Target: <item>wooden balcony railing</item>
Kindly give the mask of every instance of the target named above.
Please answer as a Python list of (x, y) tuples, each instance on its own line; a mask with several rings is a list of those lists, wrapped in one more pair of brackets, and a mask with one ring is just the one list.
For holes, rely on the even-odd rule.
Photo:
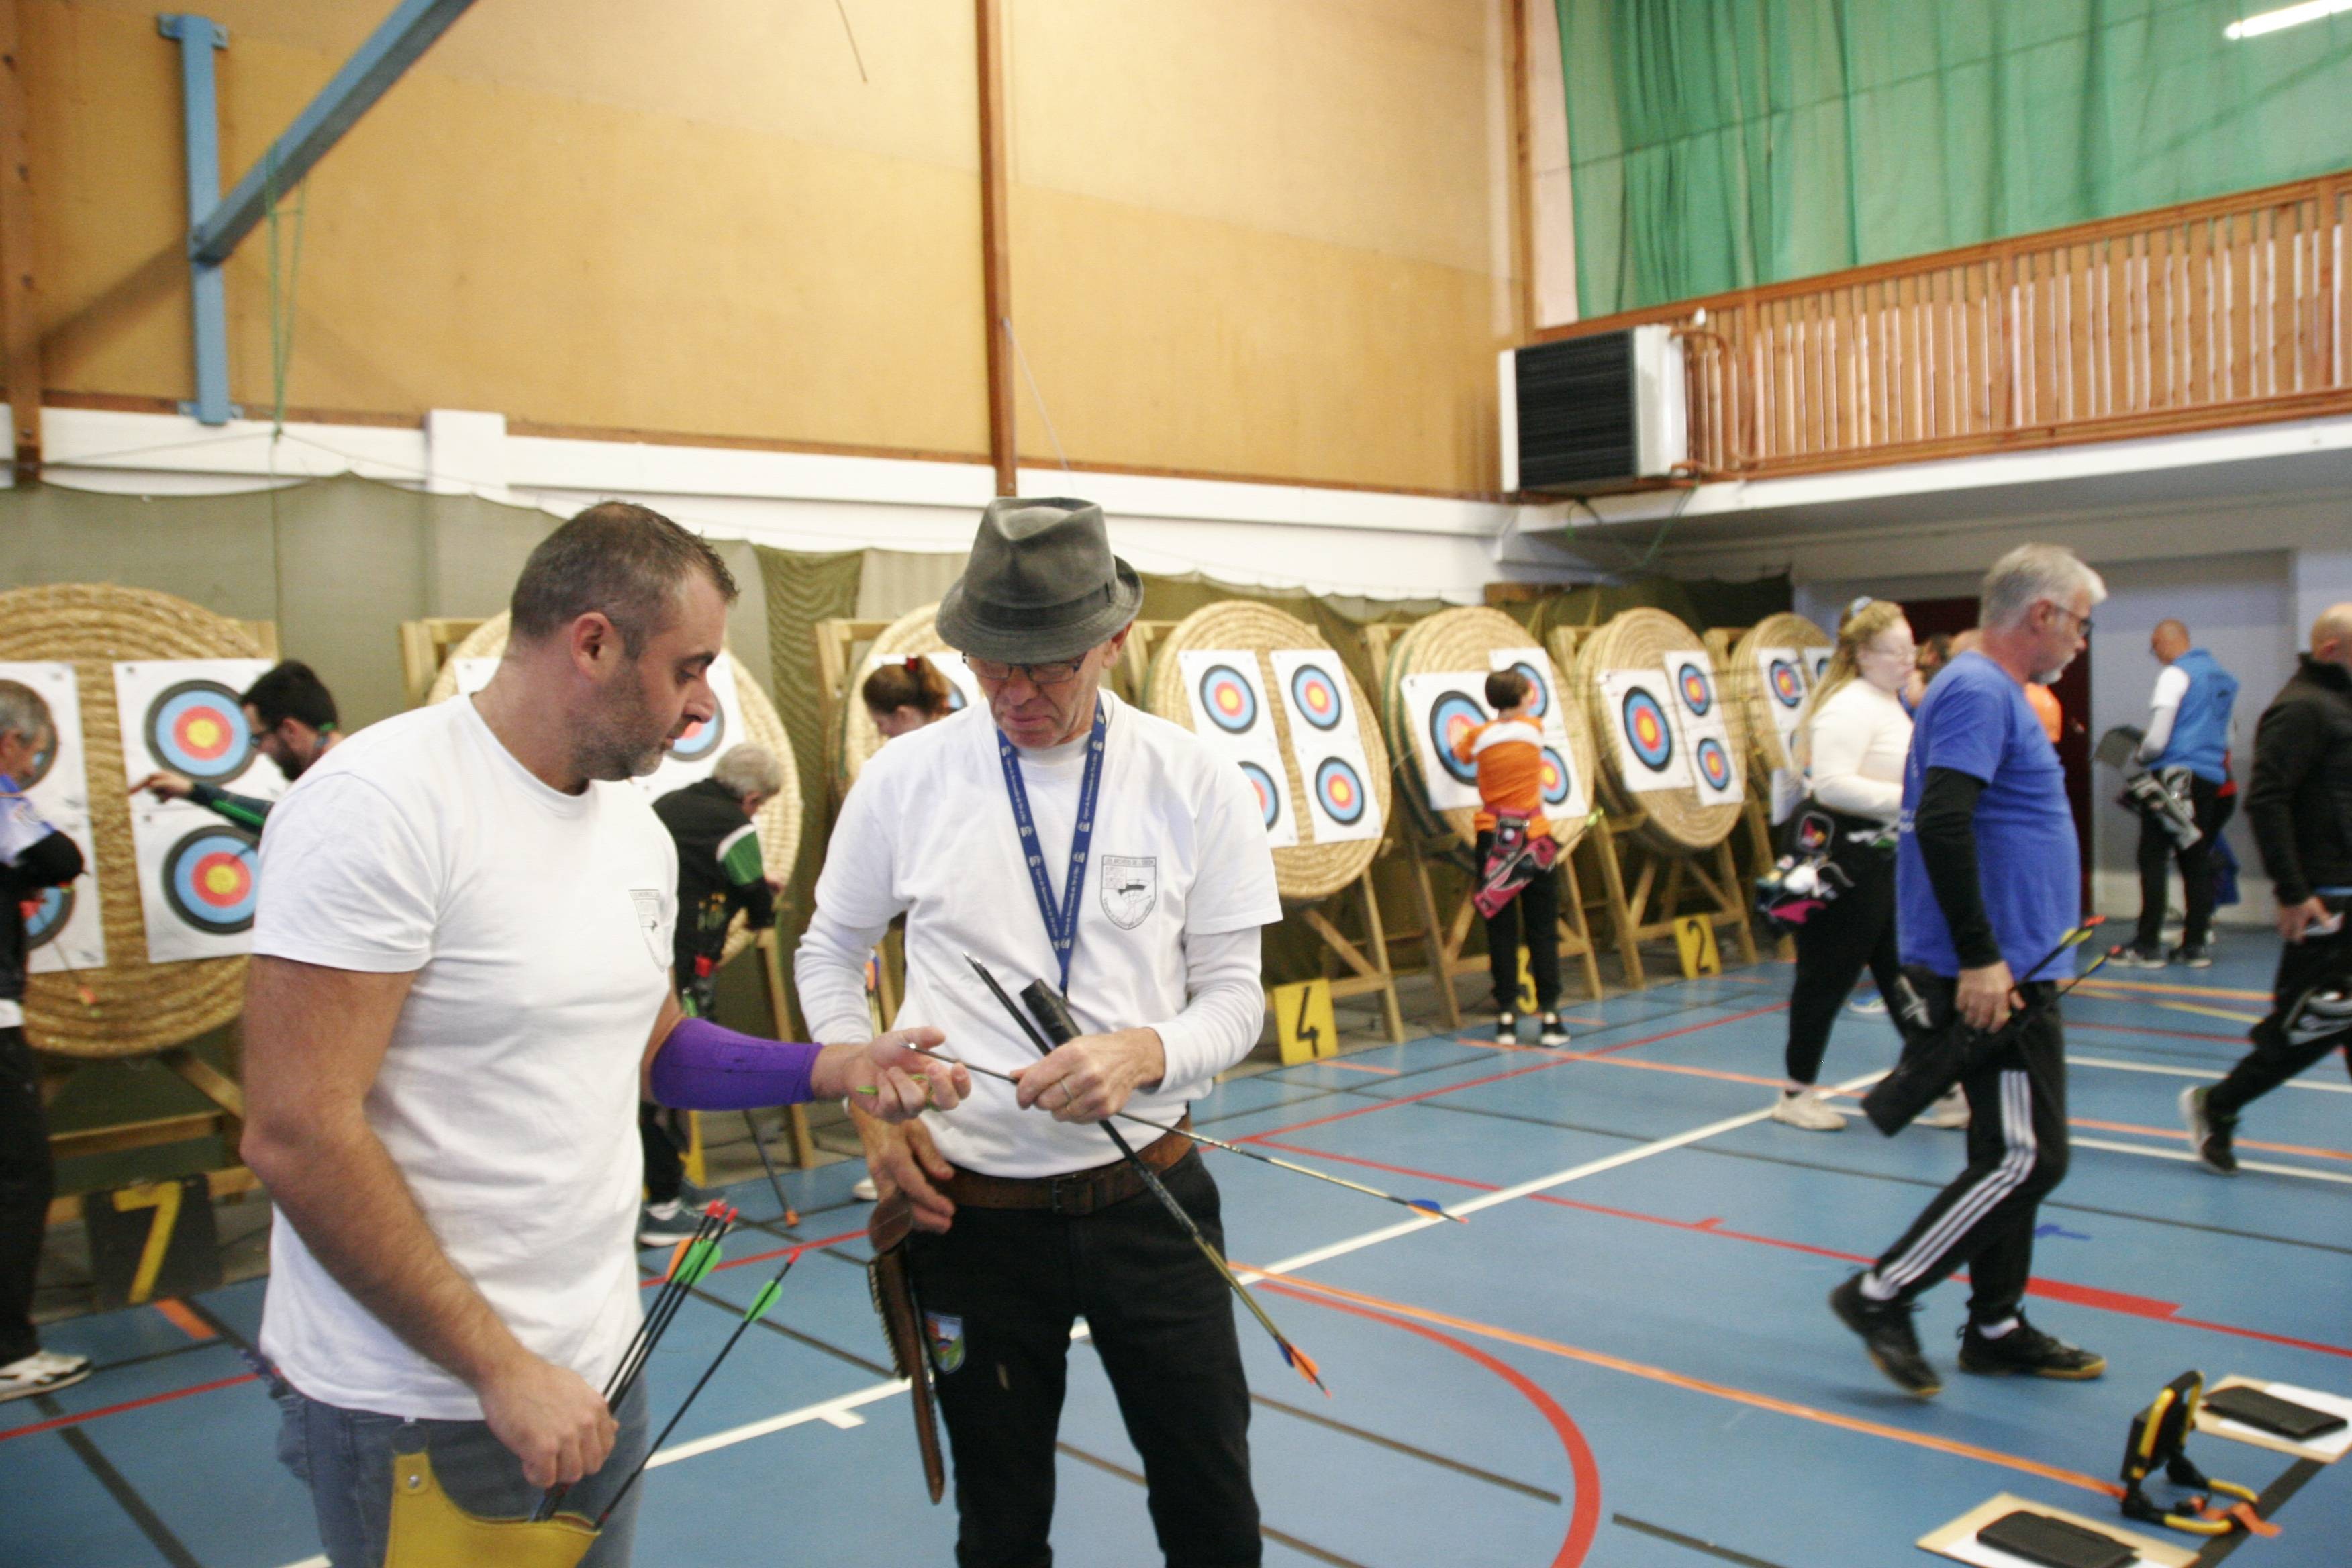
[(1545, 342), (1660, 321), (1680, 326), (1687, 357), (1692, 458), (1703, 476), (1774, 476), (2212, 428), (2352, 411), (2352, 324), (2346, 306), (2347, 228), (2352, 226), (2352, 171), (2328, 176), (1886, 264), (1649, 308), (1544, 331)]

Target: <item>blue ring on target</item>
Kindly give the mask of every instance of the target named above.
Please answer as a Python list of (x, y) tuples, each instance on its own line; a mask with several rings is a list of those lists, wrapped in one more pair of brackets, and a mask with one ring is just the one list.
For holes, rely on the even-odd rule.
[(1258, 721), (1257, 702), (1254, 689), (1245, 678), (1231, 665), (1220, 663), (1210, 667), (1202, 676), (1199, 689), (1202, 710), (1221, 731), (1237, 735), (1253, 730)]
[(1255, 762), (1244, 760), (1237, 763), (1255, 793), (1260, 805), (1264, 826), (1270, 832), (1276, 827), (1279, 820), (1281, 799), (1279, 789), (1266, 770)]
[(1510, 667), (1530, 683), (1536, 701), (1530, 716), (1538, 722), (1549, 713), (1551, 702), (1550, 683), (1534, 668), (1523, 659), (1516, 662)]
[(1773, 699), (1785, 708), (1793, 710), (1801, 706), (1805, 695), (1802, 676), (1797, 666), (1788, 659), (1777, 658), (1769, 661), (1768, 679)]
[(1694, 746), (1694, 758), (1703, 780), (1712, 790), (1722, 791), (1727, 789), (1731, 782), (1732, 769), (1727, 752), (1722, 742), (1713, 736), (1703, 736)]
[(24, 905), (26, 952), (39, 950), (57, 939), (72, 917), (76, 897), (71, 887), (51, 887), (42, 890)]
[(1634, 759), (1652, 771), (1662, 772), (1670, 764), (1674, 754), (1674, 737), (1668, 717), (1652, 692), (1639, 687), (1628, 691), (1621, 706), (1622, 732)]
[(1465, 763), (1454, 755), (1453, 749), (1454, 731), (1464, 722), (1474, 727), (1488, 721), (1486, 710), (1475, 700), (1458, 690), (1446, 690), (1436, 699), (1430, 710), (1429, 728), (1434, 752), (1446, 774), (1465, 785), (1475, 785), (1476, 778), (1475, 762)]
[(1712, 684), (1704, 668), (1686, 659), (1679, 665), (1676, 673), (1676, 690), (1685, 707), (1694, 717), (1704, 717), (1715, 706)]
[(1564, 759), (1556, 748), (1547, 745), (1541, 749), (1540, 796), (1546, 806), (1563, 806), (1570, 799), (1572, 776)]
[(232, 935), (250, 929), (257, 901), (257, 837), (237, 828), (221, 825), (203, 826), (184, 836), (165, 853), (160, 878), (165, 903), (172, 912), (191, 928), (207, 935)]
[(1352, 826), (1362, 818), (1366, 806), (1366, 794), (1360, 776), (1349, 762), (1339, 757), (1328, 757), (1317, 768), (1314, 784), (1317, 801), (1326, 814), (1341, 826)]
[(149, 705), (142, 725), (142, 736), (151, 756), (161, 765), (197, 782), (218, 785), (232, 781), (247, 769), (257, 752), (238, 695), (214, 679), (194, 679), (180, 682), (163, 691)]
[(669, 743), (667, 753), (670, 758), (684, 763), (697, 763), (715, 757), (723, 744), (727, 730), (724, 708), (715, 705), (710, 720), (690, 726), (687, 731)]
[(1338, 726), (1344, 711), (1335, 679), (1330, 672), (1317, 665), (1302, 664), (1293, 673), (1290, 690), (1295, 710), (1315, 729), (1328, 731)]

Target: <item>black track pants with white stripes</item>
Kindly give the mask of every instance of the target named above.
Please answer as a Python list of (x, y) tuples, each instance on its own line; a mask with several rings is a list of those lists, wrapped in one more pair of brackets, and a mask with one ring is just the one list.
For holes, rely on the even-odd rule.
[[(1912, 1300), (1964, 1266), (1971, 1272), (1970, 1315), (1978, 1322), (1997, 1323), (2016, 1311), (2029, 1279), (2040, 1201), (2063, 1179), (2068, 1160), (2063, 1028), (2056, 1008), (2049, 1007), (2021, 1026), (2015, 1040), (1987, 1065), (1961, 1080), (1972, 1115), (1967, 1135), (1968, 1168), (1933, 1200), (1901, 1239), (1878, 1260), (1873, 1272), (1903, 1300)], [(1950, 1017), (1954, 981), (1909, 972), (1937, 1021)], [(2035, 982), (2021, 988), (2029, 1003), (2046, 1001), (2055, 985)]]

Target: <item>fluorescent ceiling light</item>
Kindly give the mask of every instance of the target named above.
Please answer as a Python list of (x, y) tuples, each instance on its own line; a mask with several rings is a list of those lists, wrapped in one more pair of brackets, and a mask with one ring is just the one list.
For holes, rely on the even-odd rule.
[(2262, 13), (2228, 25), (2225, 28), (2225, 37), (2234, 40), (2248, 38), (2321, 19), (2352, 9), (2352, 0), (2305, 0), (2302, 3)]

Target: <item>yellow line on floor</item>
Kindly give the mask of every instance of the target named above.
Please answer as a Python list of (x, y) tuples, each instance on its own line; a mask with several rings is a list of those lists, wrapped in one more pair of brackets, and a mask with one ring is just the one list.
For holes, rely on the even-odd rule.
[(2263, 1016), (2242, 1012), (2173, 1001), (2159, 1000), (2153, 1005), (2163, 1009), (2247, 1024), (2258, 1023)]
[(2246, 1001), (2269, 1001), (2270, 994), (2264, 991), (2200, 986), (2152, 982), (2128, 981), (2100, 976), (2083, 981), (2081, 989), (2086, 993), (2107, 991), (2130, 992)]

